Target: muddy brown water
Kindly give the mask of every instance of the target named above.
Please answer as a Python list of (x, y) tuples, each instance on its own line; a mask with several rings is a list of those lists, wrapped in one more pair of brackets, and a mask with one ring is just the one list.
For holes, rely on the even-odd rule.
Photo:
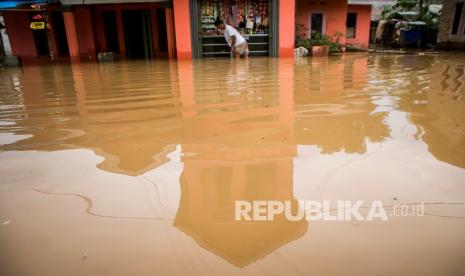
[[(344, 275), (465, 275), (465, 198), (465, 55), (348, 55), (339, 57), (291, 60), (267, 58), (243, 60), (215, 59), (188, 61), (163, 61), (64, 65), (2, 69), (0, 75), (0, 275)], [(281, 216), (272, 221), (253, 223), (233, 220), (235, 200), (278, 200), (296, 203), (300, 200), (380, 200), (386, 205), (425, 202), (425, 216), (394, 216), (388, 209), (389, 221), (290, 221)]]

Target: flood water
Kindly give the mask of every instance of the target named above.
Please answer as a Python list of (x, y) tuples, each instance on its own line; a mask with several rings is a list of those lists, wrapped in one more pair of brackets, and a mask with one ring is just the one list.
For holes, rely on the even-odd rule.
[[(214, 59), (189, 61), (162, 61), (65, 65), (4, 69), (0, 73), (0, 275), (406, 275), (465, 275), (465, 61), (465, 55), (368, 55), (363, 54), (327, 58), (295, 59), (252, 58), (247, 60)], [(235, 221), (233, 204), (237, 200), (278, 200), (296, 202), (300, 200), (381, 200), (385, 206), (425, 202), (424, 216), (390, 216), (388, 221), (290, 221), (283, 217), (267, 222)]]

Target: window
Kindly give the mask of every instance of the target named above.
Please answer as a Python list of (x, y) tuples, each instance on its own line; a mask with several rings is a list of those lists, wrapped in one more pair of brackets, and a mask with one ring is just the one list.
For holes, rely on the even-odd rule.
[(349, 38), (355, 38), (356, 36), (356, 32), (357, 14), (355, 13), (348, 13), (347, 17), (346, 28), (346, 37)]
[(453, 35), (457, 35), (458, 32), (461, 19), (462, 12), (464, 4), (464, 2), (463, 2), (456, 3), (456, 5), (455, 12), (452, 25), (452, 29), (451, 34)]

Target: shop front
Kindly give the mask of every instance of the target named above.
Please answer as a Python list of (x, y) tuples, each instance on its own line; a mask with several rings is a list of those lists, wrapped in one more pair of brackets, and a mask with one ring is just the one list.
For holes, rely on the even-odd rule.
[(10, 55), (16, 60), (18, 64), (47, 64), (53, 62), (69, 61), (70, 56), (69, 51), (69, 47), (66, 35), (65, 21), (63, 14), (59, 9), (57, 5), (50, 5), (44, 0), (42, 1), (11, 1), (0, 3), (0, 11), (4, 19), (5, 29), (4, 33), (8, 38), (9, 45), (11, 49)]
[(277, 0), (191, 0), (191, 23), (192, 55), (194, 58), (201, 57), (227, 57), (231, 55), (229, 47), (223, 36), (214, 25), (215, 20), (219, 19), (234, 27), (242, 34), (249, 44), (249, 52), (251, 56), (277, 56), (278, 34), (277, 30), (278, 22), (277, 12), (278, 12)]
[[(174, 41), (172, 42), (174, 30), (172, 30), (171, 2), (152, 2), (113, 4), (101, 4), (87, 5), (93, 10), (96, 36), (96, 49), (98, 53), (114, 53), (121, 59), (146, 59), (168, 57), (175, 57)], [(94, 2), (99, 3), (102, 1), (95, 1)]]

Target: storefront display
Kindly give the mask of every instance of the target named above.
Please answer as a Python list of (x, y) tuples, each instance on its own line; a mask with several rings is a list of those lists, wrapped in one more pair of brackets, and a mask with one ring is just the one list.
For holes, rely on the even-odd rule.
[(245, 34), (264, 34), (268, 33), (270, 23), (269, 16), (269, 5), (268, 0), (216, 0), (201, 0), (201, 5), (200, 5), (202, 33), (207, 34), (211, 33), (216, 30), (215, 26), (213, 25), (214, 21), (218, 18), (222, 20), (226, 23), (234, 27), (242, 33)]
[(223, 36), (214, 25), (215, 20), (219, 19), (232, 26), (238, 30), (245, 38), (248, 42), (251, 55), (261, 55), (266, 56), (270, 54), (270, 31), (272, 26), (270, 21), (271, 8), (273, 1), (265, 0), (199, 0), (199, 9), (198, 14), (199, 24), (195, 24), (199, 27), (200, 43), (200, 56), (206, 57), (213, 56), (226, 56), (230, 54), (230, 50)]

